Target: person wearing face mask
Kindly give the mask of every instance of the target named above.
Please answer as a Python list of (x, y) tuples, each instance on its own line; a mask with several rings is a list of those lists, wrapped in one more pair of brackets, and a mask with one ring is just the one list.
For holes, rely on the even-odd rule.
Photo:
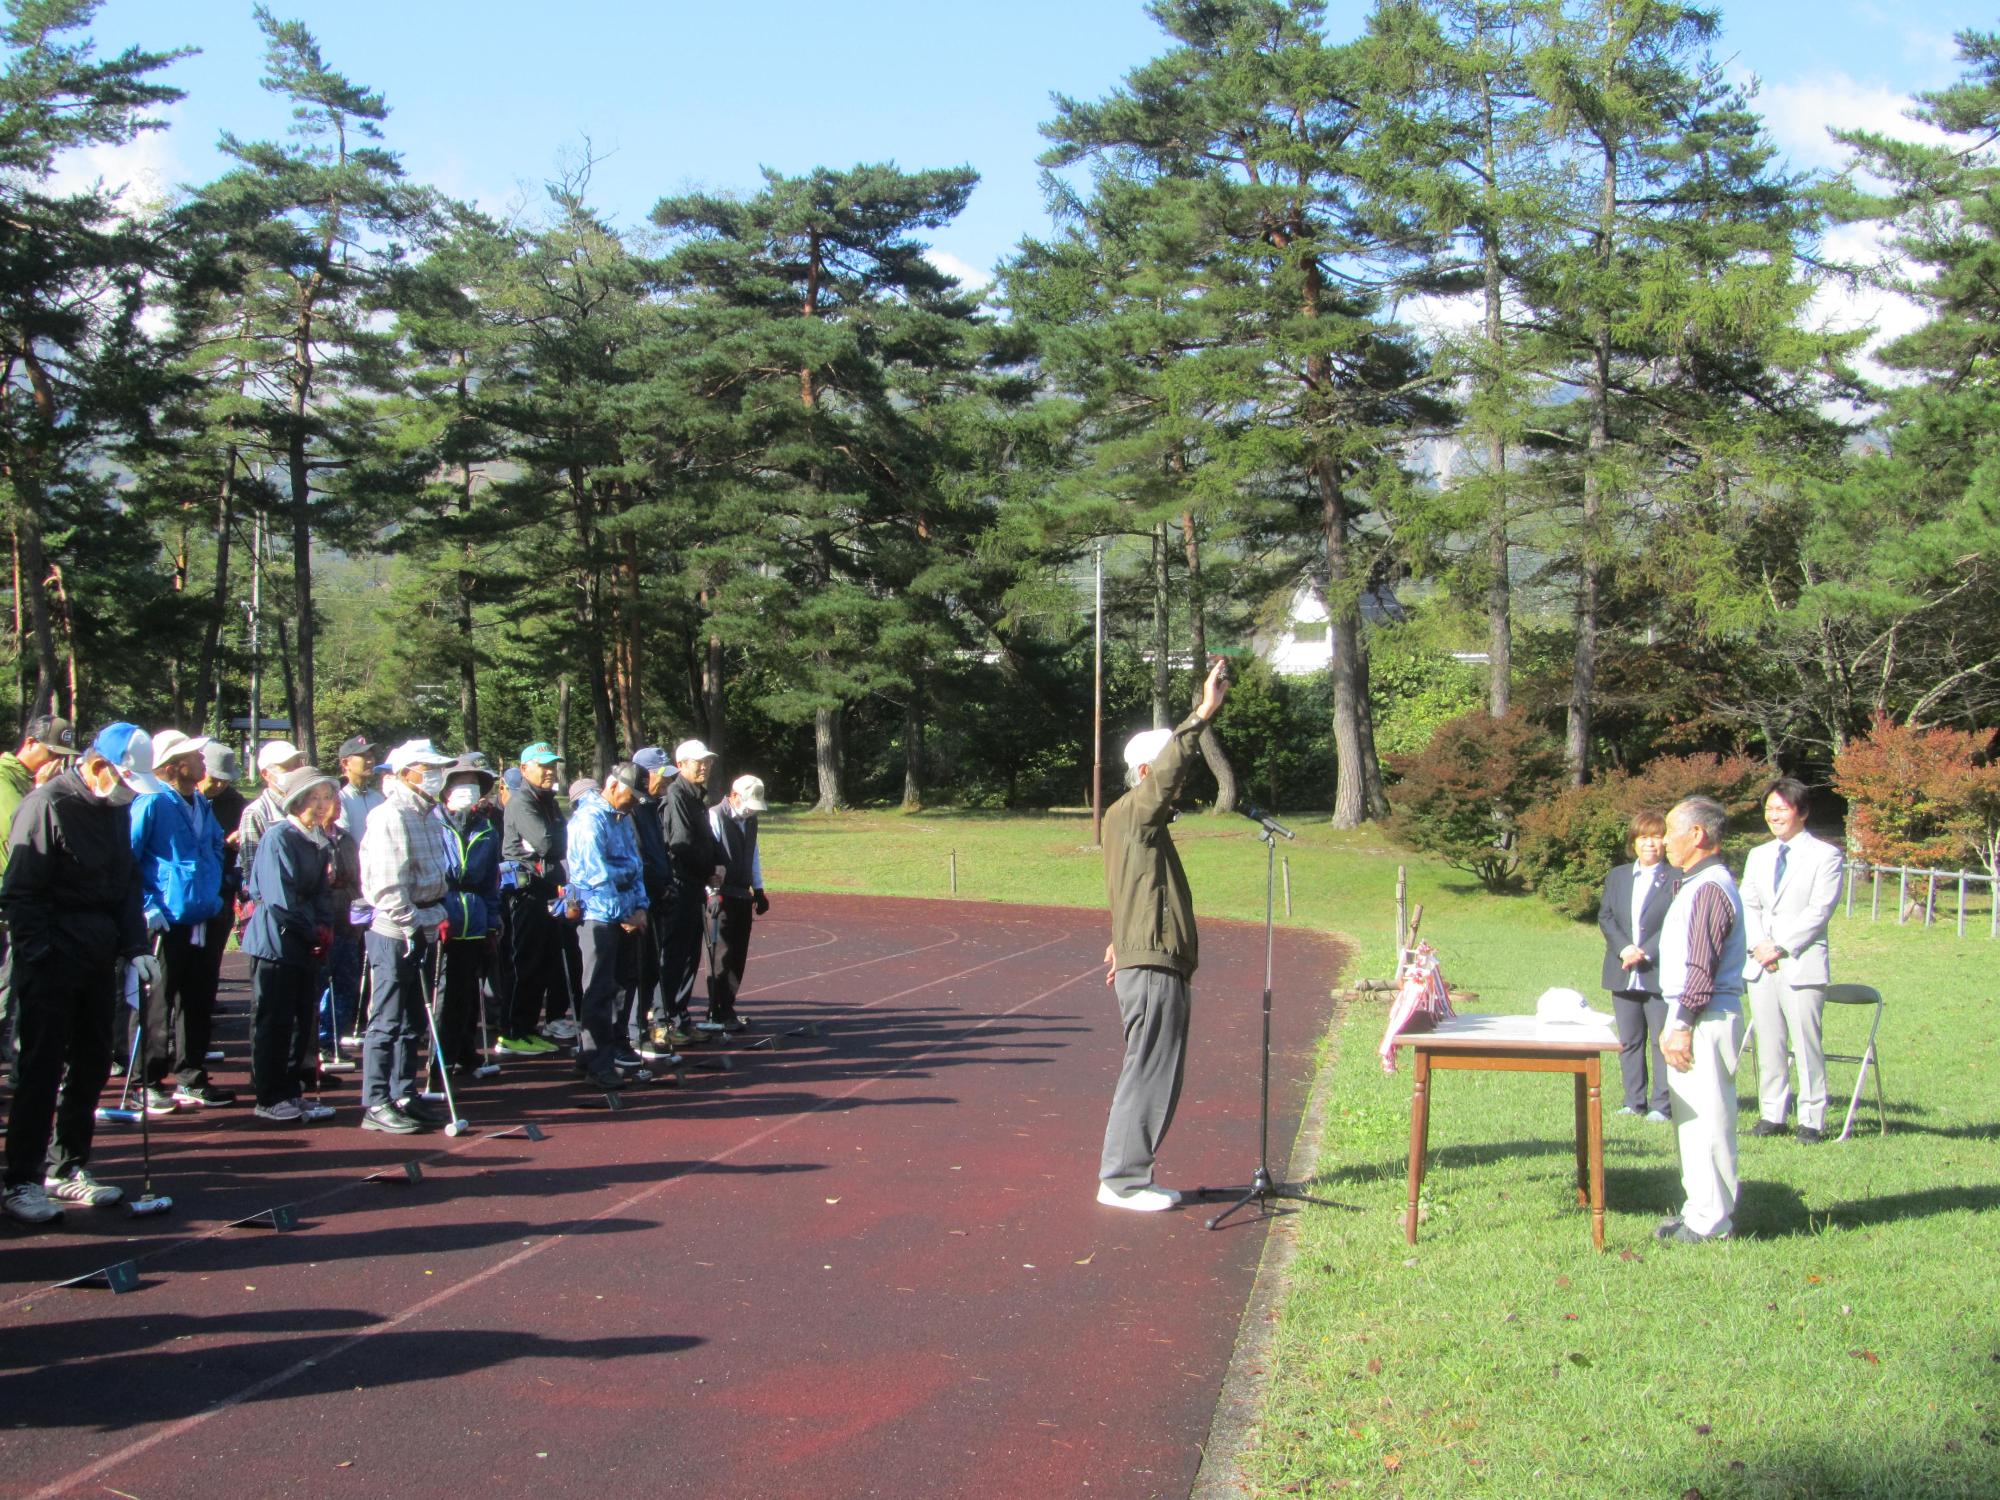
[(252, 1081), (258, 1118), (280, 1125), (324, 1119), (335, 1113), (331, 1107), (306, 1101), (304, 1088), (315, 1076), (313, 1019), (322, 968), (334, 939), (334, 919), (343, 916), (352, 890), (338, 880), (338, 854), (327, 834), (338, 833), (339, 806), (333, 779), (308, 766), (285, 773), (276, 787), (285, 818), (265, 831), (245, 888), (254, 907), (241, 944), (250, 959), (253, 1003)]
[(661, 936), (662, 965), (661, 990), (673, 1036), (684, 1040), (690, 1030), (713, 1035), (723, 1028), (712, 1019), (690, 1026), (690, 1010), (702, 952), (707, 888), (723, 884), (724, 862), (708, 817), (706, 787), (717, 756), (699, 740), (682, 741), (673, 752), (679, 775), (667, 785), (662, 801), (661, 817), (671, 860), (673, 885), (666, 912), (666, 930)]
[(489, 974), (499, 937), (501, 827), (488, 801), (496, 778), (482, 760), (465, 756), (446, 769), (441, 806), (434, 815), (439, 824), (447, 868), (447, 888), (443, 903), (446, 914), (442, 940), (438, 1024), (445, 1055), (439, 1064), (467, 1072), (478, 1065), (477, 1022), (482, 980)]
[(1624, 1096), (1623, 1115), (1640, 1115), (1657, 1124), (1670, 1122), (1666, 1067), (1659, 1048), (1666, 1016), (1658, 973), (1659, 934), (1673, 895), (1672, 869), (1663, 861), (1665, 820), (1658, 812), (1642, 811), (1631, 818), (1628, 832), (1636, 862), (1615, 867), (1608, 876), (1600, 901), (1599, 926), (1606, 940), (1601, 982), (1611, 993), (1621, 1046), (1620, 1057)]
[(237, 843), (240, 867), (247, 873), (254, 863), (256, 843), (266, 828), (281, 820), (284, 815), (276, 789), (277, 783), (288, 772), (306, 764), (305, 754), (289, 741), (272, 741), (261, 745), (256, 760), (264, 790), (247, 807), (237, 829)]
[(443, 786), (443, 768), (453, 763), (426, 739), (407, 741), (390, 752), (384, 804), (370, 815), (361, 845), (362, 900), (374, 911), (365, 939), (372, 984), (372, 1004), (364, 1045), (362, 1128), (400, 1134), (412, 1133), (437, 1120), (435, 1113), (417, 1095), (417, 1059), (425, 1022), (424, 972), (433, 959), (447, 886), (446, 855), (432, 814)]
[[(631, 819), (641, 859), (649, 911), (663, 911), (671, 883), (671, 865), (662, 824), (660, 800), (676, 772), (663, 749), (649, 745), (633, 753), (632, 761), (644, 774), (645, 786), (638, 796)], [(653, 1041), (655, 1009), (658, 1004), (662, 966), (659, 929), (649, 927), (645, 939), (636, 945), (636, 984), (626, 991), (621, 1003), (620, 1029), (623, 1039), (620, 1056), (621, 1064), (635, 1067), (642, 1058), (677, 1060), (670, 1043)], [(662, 1023), (658, 1035), (667, 1029)]]
[[(581, 911), (580, 939), (583, 963), (583, 993), (579, 1011), (578, 1071), (595, 1087), (611, 1091), (622, 1086), (620, 1055), (623, 1039), (616, 1026), (619, 992), (635, 978), (637, 945), (647, 940), (647, 907), (642, 863), (630, 819), (646, 774), (630, 761), (614, 764), (599, 790), (580, 796), (568, 827), (570, 896)], [(631, 1070), (642, 1077), (636, 1057), (630, 1060)]]
[(11, 936), (18, 1021), (17, 1080), (7, 1119), (3, 1211), (17, 1222), (40, 1225), (60, 1216), (59, 1200), (101, 1206), (119, 1201), (120, 1189), (98, 1181), (88, 1170), (98, 1096), (110, 1072), (111, 1017), (119, 998), (119, 961), (125, 960), (141, 986), (161, 986), (161, 966), (150, 950), (130, 832), (129, 806), (136, 795), (165, 790), (153, 775), (151, 738), (135, 724), (119, 722), (102, 729), (77, 767), (65, 770), (24, 797), (9, 835), (6, 874), (0, 878), (0, 911)]
[(710, 825), (723, 856), (725, 875), (720, 891), (719, 935), (721, 951), (716, 969), (711, 973), (708, 1017), (730, 1034), (747, 1029), (734, 1005), (745, 972), (753, 918), (768, 913), (769, 903), (764, 890), (758, 842), (758, 815), (767, 808), (762, 779), (746, 774), (734, 780), (727, 797), (710, 811)]
[(197, 1108), (234, 1104), (236, 1095), (211, 1084), (206, 1061), (212, 1030), (216, 990), (206, 983), (208, 967), (200, 961), (209, 921), (220, 912), (225, 837), (206, 799), (195, 790), (204, 770), (202, 753), (209, 741), (169, 729), (153, 737), (154, 760), (163, 790), (137, 797), (130, 812), (131, 844), (138, 866), (147, 925), (157, 944), (165, 979), (147, 998), (142, 1076), (149, 1110), (164, 1105)]
[[(568, 1019), (567, 984), (562, 965), (563, 927), (549, 909), (565, 879), (566, 829), (555, 795), (557, 757), (552, 745), (538, 741), (521, 750), (517, 771), (521, 786), (508, 800), (503, 818), (502, 854), (514, 872), (514, 885), (502, 896), (507, 909), (507, 932), (513, 963), (513, 988), (497, 1047), (504, 1054), (531, 1056), (553, 1053), (559, 1040), (575, 1039), (575, 1023)], [(538, 1032), (546, 1004), (550, 1040)]]

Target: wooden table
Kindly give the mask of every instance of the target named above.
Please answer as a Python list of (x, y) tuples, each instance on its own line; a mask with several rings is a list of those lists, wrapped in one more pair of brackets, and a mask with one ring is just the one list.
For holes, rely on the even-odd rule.
[(1600, 1251), (1604, 1248), (1604, 1183), (1601, 1102), (1601, 1062), (1603, 1054), (1620, 1046), (1609, 1016), (1602, 1026), (1543, 1023), (1531, 1015), (1460, 1015), (1440, 1024), (1436, 1030), (1400, 1038), (1415, 1054), (1406, 1234), (1407, 1242), (1416, 1244), (1419, 1196), (1426, 1165), (1430, 1111), (1431, 1072), (1448, 1069), (1567, 1073), (1574, 1077), (1574, 1096), (1578, 1201), (1591, 1209), (1593, 1245)]

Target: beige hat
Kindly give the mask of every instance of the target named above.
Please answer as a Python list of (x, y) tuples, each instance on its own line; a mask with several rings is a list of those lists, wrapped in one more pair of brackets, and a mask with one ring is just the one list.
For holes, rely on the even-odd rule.
[(716, 758), (716, 752), (712, 751), (700, 739), (690, 739), (679, 743), (674, 750), (674, 759), (677, 764), (682, 762), (710, 760)]
[(746, 812), (755, 813), (767, 810), (768, 805), (765, 799), (765, 787), (761, 778), (747, 774), (737, 778), (732, 784), (730, 792), (737, 797), (740, 808)]
[(265, 742), (259, 749), (257, 755), (257, 767), (260, 772), (272, 770), (290, 761), (301, 759), (304, 753), (292, 742), (281, 740)]
[(153, 741), (154, 764), (156, 768), (178, 756), (202, 752), (211, 742), (207, 736), (191, 736), (174, 729), (165, 729), (155, 734)]

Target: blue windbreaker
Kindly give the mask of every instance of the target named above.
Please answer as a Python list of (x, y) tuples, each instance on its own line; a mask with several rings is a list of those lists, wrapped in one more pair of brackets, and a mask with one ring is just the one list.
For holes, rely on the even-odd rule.
[(582, 908), (586, 921), (621, 922), (648, 905), (643, 883), (642, 864), (630, 818), (615, 811), (599, 793), (589, 793), (576, 806), (567, 828), (569, 888), (572, 897)]
[(220, 912), (225, 838), (206, 797), (197, 794), (192, 803), (171, 788), (137, 797), (130, 807), (130, 843), (140, 875), (143, 904), (149, 921), (163, 917), (167, 925), (188, 925), (208, 921)]
[(442, 902), (453, 940), (484, 940), (496, 927), (500, 894), (500, 830), (497, 820), (489, 814), (477, 813), (461, 818), (440, 808), (433, 814), (440, 827), (447, 868), (447, 890)]

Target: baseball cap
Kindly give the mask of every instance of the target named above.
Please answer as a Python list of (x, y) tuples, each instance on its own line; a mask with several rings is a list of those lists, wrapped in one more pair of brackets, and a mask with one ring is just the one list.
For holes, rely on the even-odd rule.
[(237, 755), (233, 749), (211, 739), (205, 746), (202, 752), (206, 774), (217, 781), (233, 782), (238, 779), (240, 771)]
[(68, 757), (79, 753), (74, 728), (69, 720), (56, 715), (42, 715), (29, 721), (24, 737), (35, 741), (55, 755)]
[(138, 794), (165, 792), (166, 788), (153, 773), (154, 756), (151, 736), (137, 725), (121, 721), (101, 729), (90, 747), (91, 752), (111, 764), (125, 784)]
[(665, 750), (657, 746), (645, 746), (634, 752), (631, 758), (633, 763), (649, 773), (655, 773), (669, 768), (669, 762)]
[(517, 767), (510, 767), (501, 772), (501, 780), (506, 785), (510, 792), (517, 792), (522, 790), (525, 785)]
[(560, 758), (552, 745), (545, 741), (538, 741), (524, 747), (518, 757), (519, 764), (550, 765), (558, 763)]
[(260, 772), (271, 770), (288, 761), (302, 758), (303, 752), (295, 745), (288, 741), (274, 740), (261, 745), (257, 755), (257, 765)]
[(626, 787), (636, 794), (643, 794), (646, 789), (646, 778), (643, 769), (634, 761), (626, 761), (613, 766), (605, 779), (607, 784), (615, 782)]
[(732, 784), (731, 791), (738, 797), (740, 807), (747, 812), (760, 812), (767, 809), (764, 784), (761, 778), (751, 775), (739, 776)]
[(1544, 991), (1537, 999), (1535, 1013), (1537, 1021), (1573, 1024), (1579, 1024), (1612, 1019), (1592, 1010), (1582, 992), (1566, 987), (1552, 987)]
[(363, 736), (357, 734), (343, 742), (339, 748), (336, 759), (342, 761), (353, 756), (365, 756), (372, 760), (378, 749), (377, 745)]
[(204, 751), (210, 742), (207, 736), (191, 736), (174, 729), (167, 729), (158, 733), (153, 740), (154, 763), (156, 767), (178, 756)]
[(1149, 764), (1161, 753), (1172, 738), (1172, 729), (1163, 728), (1139, 732), (1127, 742), (1123, 755), (1127, 767), (1135, 771), (1138, 767)]
[(674, 752), (675, 763), (715, 759), (717, 754), (709, 748), (700, 739), (688, 739), (677, 745)]
[(406, 741), (391, 750), (387, 759), (387, 769), (395, 775), (413, 766), (442, 767), (453, 764), (453, 758), (436, 750), (429, 738)]

